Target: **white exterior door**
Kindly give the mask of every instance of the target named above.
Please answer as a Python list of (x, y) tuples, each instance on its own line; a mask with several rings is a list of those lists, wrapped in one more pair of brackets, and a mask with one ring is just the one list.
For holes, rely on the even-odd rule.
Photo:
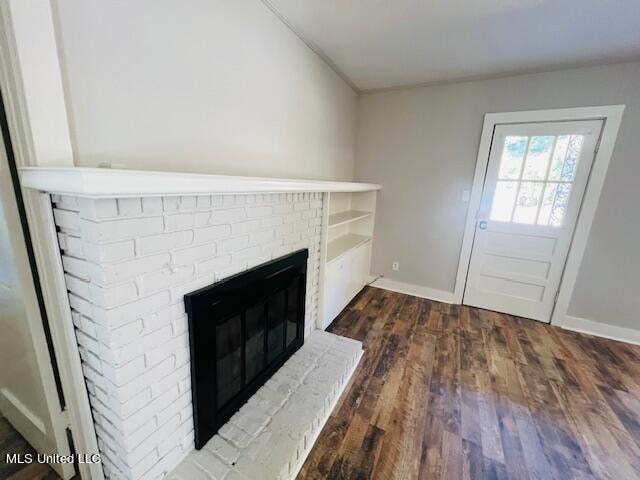
[(588, 121), (533, 123), (501, 125), (495, 126), (480, 208), (477, 219), (471, 258), (463, 300), (464, 304), (547, 322), (550, 320), (566, 259), (602, 126), (602, 120)]

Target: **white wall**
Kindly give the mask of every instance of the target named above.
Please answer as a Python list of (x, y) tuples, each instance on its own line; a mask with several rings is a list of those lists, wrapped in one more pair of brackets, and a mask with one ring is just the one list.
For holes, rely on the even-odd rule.
[[(366, 94), (360, 98), (356, 164), (356, 180), (382, 183), (383, 188), (378, 198), (372, 272), (392, 279), (448, 292), (453, 292), (468, 203), (462, 203), (462, 191), (471, 187), (484, 113), (538, 109), (617, 104), (627, 106), (568, 314), (596, 321), (640, 330), (637, 313), (640, 309), (637, 275), (640, 270), (640, 211), (637, 207), (637, 195), (640, 176), (640, 63), (627, 63), (497, 79)], [(392, 272), (391, 262), (400, 261), (400, 272)]]
[(7, 116), (13, 128), (14, 149), (19, 160), (28, 165), (53, 166), (73, 165), (72, 150), (70, 142), (65, 101), (50, 2), (46, 0), (7, 0), (0, 3), (0, 19), (1, 25), (0, 57), (2, 64), (0, 75)]
[(95, 166), (100, 162), (122, 163), (127, 168), (263, 176), (276, 176), (351, 180), (353, 175), (356, 94), (259, 0), (192, 0), (185, 2), (173, 0), (62, 0), (54, 0), (54, 5), (76, 166)]

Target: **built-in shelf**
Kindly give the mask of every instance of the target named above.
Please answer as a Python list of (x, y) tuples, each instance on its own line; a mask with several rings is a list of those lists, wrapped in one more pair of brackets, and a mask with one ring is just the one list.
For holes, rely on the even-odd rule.
[(339, 258), (351, 250), (371, 240), (370, 236), (354, 234), (348, 233), (350, 234), (343, 235), (328, 243), (327, 248), (327, 264)]
[(329, 215), (328, 226), (329, 228), (336, 227), (342, 225), (364, 218), (371, 216), (373, 212), (354, 210), (349, 210)]

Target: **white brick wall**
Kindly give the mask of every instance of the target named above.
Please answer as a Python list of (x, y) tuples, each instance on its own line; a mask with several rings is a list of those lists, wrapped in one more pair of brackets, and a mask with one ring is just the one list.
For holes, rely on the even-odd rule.
[(214, 195), (153, 198), (93, 199), (53, 196), (54, 212), (74, 323), (105, 471), (108, 478), (139, 479), (160, 478), (178, 464), (193, 448), (193, 428), (187, 323), (182, 295), (301, 248), (309, 248), (305, 335), (315, 328), (318, 310), (321, 223), (325, 197), (319, 193), (296, 194)]

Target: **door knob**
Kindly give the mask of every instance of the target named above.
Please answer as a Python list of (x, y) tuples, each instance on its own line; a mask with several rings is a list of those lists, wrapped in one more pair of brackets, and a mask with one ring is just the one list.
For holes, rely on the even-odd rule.
[(487, 221), (483, 221), (485, 220), (481, 221), (480, 221), (478, 226), (479, 226), (480, 229), (485, 230), (487, 227)]

